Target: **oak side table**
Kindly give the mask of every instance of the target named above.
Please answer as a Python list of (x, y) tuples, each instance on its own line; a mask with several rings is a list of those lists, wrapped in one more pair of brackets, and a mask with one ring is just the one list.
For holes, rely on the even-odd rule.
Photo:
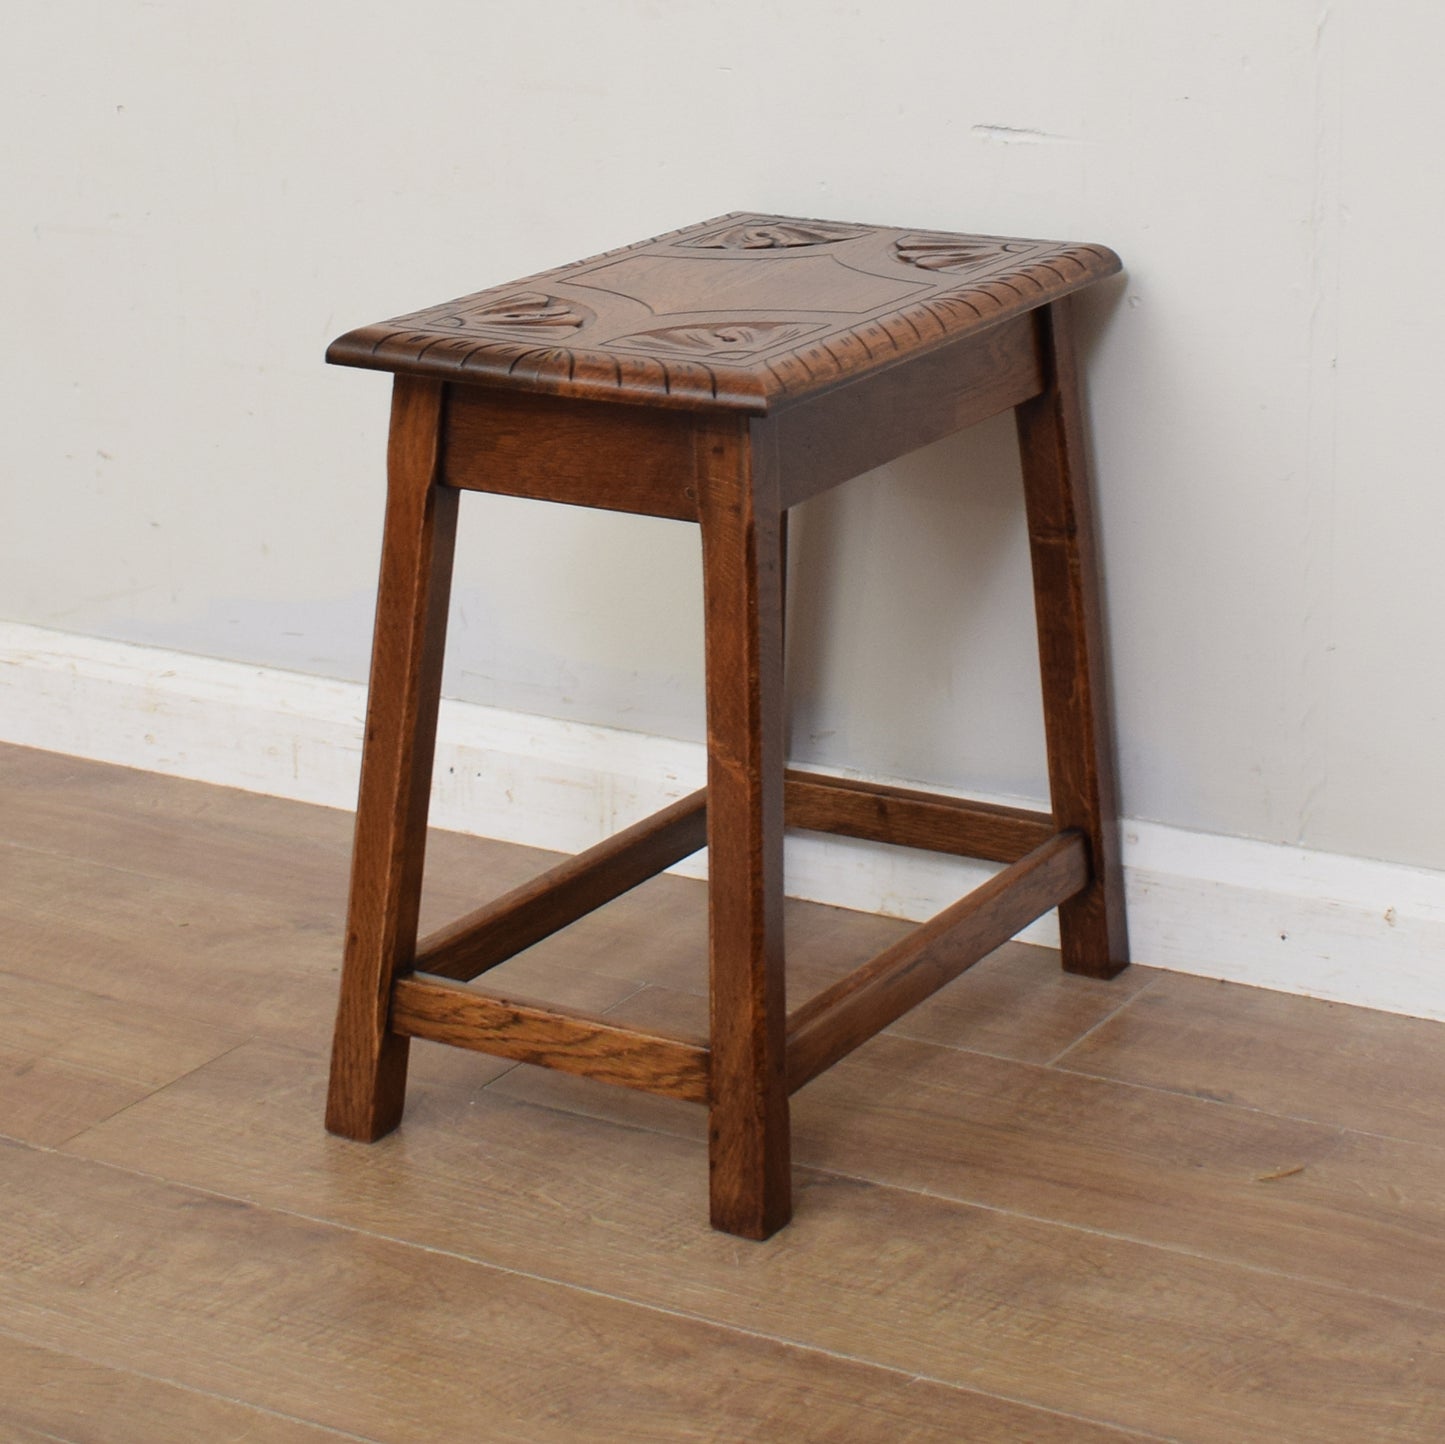
[[(1108, 248), (736, 213), (350, 333), (331, 345), (328, 361), (394, 372), (386, 515), (344, 960), (326, 1125), (351, 1139), (376, 1140), (401, 1120), (410, 1038), (456, 1045), (695, 1102), (709, 1109), (711, 1219), (717, 1229), (765, 1239), (790, 1219), (789, 1095), (1057, 904), (1065, 969), (1107, 979), (1127, 964), (1082, 420), (1068, 296), (1120, 269)], [(708, 771), (704, 788), (418, 943), (418, 908), (458, 497), (470, 489), (698, 522), (703, 555)], [(1016, 411), (1033, 570), (1052, 812), (1024, 811), (785, 768), (782, 625), (787, 509), (862, 472), (1010, 407)], [(706, 845), (709, 852), (710, 1036), (669, 1036), (473, 986), (471, 980)], [(1006, 863), (993, 878), (855, 972), (789, 1010), (785, 1000), (782, 916), (784, 826)]]

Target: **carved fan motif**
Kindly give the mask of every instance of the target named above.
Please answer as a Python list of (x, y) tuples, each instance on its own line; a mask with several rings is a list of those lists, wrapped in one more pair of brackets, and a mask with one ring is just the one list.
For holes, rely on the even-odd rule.
[(520, 292), (505, 297), (489, 299), (464, 311), (427, 315), (427, 324), (451, 326), (459, 329), (475, 326), (510, 328), (546, 327), (575, 329), (586, 323), (588, 316), (575, 304), (538, 292)]
[(902, 236), (893, 244), (900, 260), (928, 271), (950, 271), (967, 269), (985, 262), (1030, 249), (1026, 243), (1004, 242), (965, 243), (956, 238), (938, 238), (916, 235)]
[(670, 327), (619, 337), (613, 344), (642, 350), (723, 357), (747, 355), (760, 349), (805, 335), (817, 327), (806, 323), (758, 321)]
[(858, 237), (863, 231), (819, 224), (789, 223), (740, 223), (685, 244), (693, 248), (745, 250), (790, 248), (840, 242)]
[[(647, 240), (351, 331), (331, 344), (327, 358), (335, 363), (548, 396), (620, 401), (663, 409), (758, 414), (875, 374), (952, 340), (974, 337), (1119, 271), (1119, 259), (1105, 247), (735, 211)], [(1031, 342), (1024, 326), (985, 342), (989, 355)], [(1022, 350), (999, 365), (1023, 366)]]

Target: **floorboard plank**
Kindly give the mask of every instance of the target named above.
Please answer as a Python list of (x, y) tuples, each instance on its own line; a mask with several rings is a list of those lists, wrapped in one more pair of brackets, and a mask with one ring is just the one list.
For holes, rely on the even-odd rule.
[[(175, 884), (196, 883), (212, 897), (282, 909), (293, 918), (319, 924), (338, 935), (343, 923), (354, 815), (350, 812), (0, 744), (0, 792), (7, 804), (0, 812), (0, 842)], [(427, 926), (438, 926), (477, 904), (479, 892), (503, 891), (554, 864), (559, 855), (433, 828), (428, 837), (427, 889), (432, 895)]]
[[(1445, 1314), (889, 1186), (802, 1168), (795, 1222), (767, 1245), (743, 1245), (705, 1226), (702, 1140), (646, 1132), (518, 1102), (489, 1087), (461, 1114), (445, 1099), (417, 1095), (400, 1132), (369, 1148), (322, 1137), (314, 1122), (322, 1093), (320, 1070), (305, 1055), (254, 1045), (229, 1055), (71, 1143), (70, 1151), (123, 1166), (143, 1149), (148, 1167), (199, 1187), (511, 1267), (537, 1269), (571, 1284), (913, 1371), (939, 1380), (1150, 1433), (1208, 1441), (1249, 1438), (1432, 1439), (1445, 1425)], [(804, 1126), (811, 1154), (820, 1150), (814, 1119)], [(896, 1155), (882, 1147), (879, 1168), (888, 1173)], [(871, 1147), (884, 1126), (864, 1129)], [(898, 1123), (892, 1100), (880, 1117)]]
[[(47, 849), (82, 861), (139, 872), (170, 882), (193, 881), (214, 896), (263, 900), (269, 911), (283, 903), (296, 923), (341, 936), (352, 814), (176, 778), (0, 745), (0, 784), (8, 803), (0, 817), (0, 841), (33, 846), (42, 837)], [(1108, 985), (1062, 973), (1054, 951), (1014, 943), (894, 1025), (900, 1034), (1032, 1061), (1048, 1061), (1151, 981), (1153, 971), (1136, 967)], [(556, 970), (575, 968), (639, 984), (646, 981), (702, 994), (706, 992), (706, 893), (703, 883), (661, 876), (550, 940), (542, 954)], [(422, 932), (432, 930), (554, 865), (560, 855), (434, 829), (429, 835)], [(796, 1002), (816, 992), (906, 935), (912, 923), (791, 900), (787, 906), (789, 987)], [(530, 969), (539, 961), (529, 956), (505, 967), (508, 986), (533, 992)]]
[[(1158, 971), (1136, 966), (1108, 983), (1062, 972), (1056, 951), (1013, 942), (1004, 946), (894, 1024), (889, 1032), (1027, 1061), (1048, 1062), (1150, 985)], [(706, 998), (706, 891), (703, 883), (661, 876), (550, 939), (542, 948), (559, 966), (611, 973)], [(913, 930), (910, 922), (789, 899), (785, 911), (788, 994), (793, 1006), (864, 964)], [(528, 955), (492, 974), (494, 982), (511, 978)]]
[[(794, 1096), (794, 1157), (801, 1163), (836, 1173), (1028, 1215), (1445, 1310), (1445, 1151), (1163, 1092), (883, 1034)], [(700, 1139), (703, 1122), (684, 1104), (602, 1088), (526, 1067), (491, 1086), (508, 1097)], [(648, 1028), (686, 1028), (699, 1024), (696, 999), (649, 988), (613, 1010), (619, 1021)]]
[[(336, 1429), (389, 1440), (472, 1439), (525, 1444), (803, 1438), (893, 1438), (947, 1442), (972, 1437), (1106, 1440), (1110, 1433), (974, 1393), (461, 1259), (59, 1155), (0, 1144), (6, 1206), (0, 1213), (0, 1292), (7, 1327), (39, 1344), (317, 1422)], [(365, 1152), (337, 1143), (343, 1157)]]
[(1060, 1058), (1062, 1068), (1215, 1099), (1284, 1115), (1445, 1146), (1445, 1113), (1438, 1102), (1445, 1093), (1445, 1024), (1179, 974), (1162, 974), (1151, 991)]
[[(69, 915), (77, 887), (94, 890), (101, 909), (119, 892), (124, 903), (142, 899), (152, 915), (143, 924), (159, 933), (151, 953), (171, 954), (197, 908), (217, 909), (218, 899), (264, 898), (266, 916), (285, 925), (282, 951), (264, 950), (284, 964), (285, 981), (248, 998), (244, 980), (230, 973), (200, 1001), (200, 1015), (230, 1020), (230, 1008), (205, 1010), (214, 995), (251, 1002), (261, 1013), (239, 1015), (267, 1036), (318, 1037), (329, 1023), (351, 818), (327, 809), (24, 749), (0, 748), (0, 777), (10, 784), (0, 837), (44, 843), (76, 860), (9, 860), (17, 894), (27, 898), (29, 913), (10, 933), (31, 943), (46, 902), (37, 874), (51, 887), (49, 917), (58, 913), (68, 941), (76, 939)], [(705, 993), (706, 903), (704, 887), (688, 880), (660, 877), (498, 971), (491, 984), (580, 1006), (604, 1006), (620, 994), (594, 990), (585, 998), (568, 991), (572, 972), (591, 972), (636, 987), (646, 980)], [(1139, 968), (1112, 986), (1062, 975), (1052, 954), (1020, 946), (1004, 950), (896, 1025), (902, 1033), (1029, 1059), (1050, 1056), (1095, 1025), (1147, 979)], [(788, 910), (791, 988), (795, 997), (806, 996), (861, 964), (911, 929), (908, 923), (792, 901)], [(553, 855), (435, 831), (431, 837), (424, 927), (440, 925), (474, 902), (547, 866)], [(327, 972), (327, 989), (300, 999), (294, 983), (295, 943), (301, 938), (318, 944), (312, 955)], [(103, 919), (108, 936), (134, 937), (137, 919), (122, 915)], [(97, 870), (117, 867), (151, 876), (151, 883), (97, 877)], [(94, 972), (81, 975), (90, 988), (105, 985)], [(183, 1007), (194, 1013), (198, 999), (186, 996)], [(186, 897), (186, 881), (204, 891)]]
[[(327, 1137), (319, 1124), (352, 821), (343, 813), (0, 746), (0, 1131), (59, 1151), (0, 1141), (0, 1436), (68, 1441), (168, 1438), (144, 1424), (201, 1409), (189, 1438), (248, 1438), (310, 1439), (328, 1429), (382, 1441), (486, 1436), (502, 1440), (1109, 1439), (1431, 1441), (1445, 1437), (1445, 1142), (1433, 1102), (1445, 1080), (1445, 1027), (1135, 968), (1109, 985), (1060, 975), (1049, 952), (1010, 944), (796, 1096), (799, 1216), (767, 1245), (746, 1245), (707, 1229), (701, 1110), (437, 1046), (416, 1047), (408, 1116), (399, 1132), (370, 1148)], [(488, 982), (655, 1027), (696, 1027), (704, 984), (705, 894), (698, 883), (662, 876), (498, 970)], [(434, 833), (425, 906), (433, 927), (550, 865), (551, 854)], [(796, 902), (787, 917), (794, 1002), (891, 944), (909, 925)], [(44, 1355), (56, 1398), (111, 1403), (99, 1433), (62, 1414), (17, 1413), (3, 1332)]]
[(100, 993), (55, 983), (29, 973), (34, 960), (14, 953), (8, 941), (0, 941), (0, 960), (15, 972), (0, 970), (0, 1045), (95, 1071), (151, 1089), (167, 1083), (243, 1041), (245, 1033), (226, 1031), (173, 1015), (153, 1001), (148, 1004), (124, 1002)]
[(68, 1444), (244, 1444), (333, 1444), (358, 1438), (125, 1371), (104, 1367), (66, 1353), (28, 1343), (0, 1332), (0, 1436), (6, 1440), (59, 1439)]
[(55, 1146), (149, 1094), (149, 1087), (24, 1051), (0, 1046), (0, 1135), (16, 1140), (47, 1146)]
[(889, 1031), (899, 1036), (1028, 1062), (1047, 1063), (1152, 985), (1159, 971), (1137, 964), (1107, 982), (1062, 971), (1056, 949), (1014, 942), (1006, 944), (897, 1022)]
[[(342, 922), (302, 902), (266, 908), (212, 892), (192, 878), (168, 879), (119, 871), (107, 865), (0, 844), (0, 979), (0, 989), (34, 988), (37, 976), (48, 988), (97, 998), (88, 1028), (103, 1031), (106, 1016), (132, 1020), (155, 1014), (143, 1030), (167, 1035), (187, 1057), (212, 1047), (215, 1037), (265, 1037), (326, 1051), (329, 1045), (339, 974)], [(635, 990), (639, 982), (585, 972), (536, 951), (516, 964), (518, 984), (564, 1005), (592, 1010), (608, 1008)], [(9, 1024), (27, 1031), (47, 1027), (39, 1008)], [(169, 1045), (157, 1048), (153, 1067), (165, 1069)]]

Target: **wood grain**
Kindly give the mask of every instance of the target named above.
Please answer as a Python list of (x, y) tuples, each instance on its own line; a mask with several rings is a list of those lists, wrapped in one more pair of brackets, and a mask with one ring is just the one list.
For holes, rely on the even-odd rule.
[[(296, 913), (280, 897), (273, 909), (258, 908), (255, 897), (242, 901), (188, 880), (169, 881), (86, 861), (10, 847), (3, 856), (6, 886), (0, 889), (0, 971), (22, 978), (40, 973), (48, 983), (158, 1014), (152, 1026), (161, 1027), (163, 1016), (192, 1020), (218, 1032), (268, 1035), (323, 1044), (334, 1012), (337, 914)], [(106, 1010), (100, 1006), (90, 1019), (103, 1026)], [(87, 906), (77, 910), (73, 900), (83, 895)]]
[[(182, 923), (202, 902), (179, 906), (183, 882), (204, 888), (205, 907), (222, 900), (281, 917), (294, 929), (324, 929), (333, 937), (344, 924), (348, 868), (355, 827), (355, 812), (319, 806), (301, 807), (285, 799), (216, 786), (201, 786), (181, 778), (0, 744), (0, 784), (6, 803), (0, 810), (0, 840), (37, 851), (154, 880), (164, 897), (160, 911)], [(557, 862), (559, 854), (433, 829), (428, 835), (422, 918), (433, 927), (475, 904), (479, 877), (506, 889)], [(123, 901), (112, 878), (106, 898)], [(43, 881), (31, 873), (23, 886), (33, 889)]]
[(84, 1444), (196, 1444), (200, 1441), (244, 1441), (248, 1444), (326, 1444), (353, 1437), (167, 1382), (104, 1366), (57, 1350), (34, 1345), (0, 1332), (0, 1429), (7, 1444), (30, 1440)]
[(945, 988), (902, 1017), (890, 1030), (896, 1034), (949, 1047), (963, 1048), (1024, 1062), (1048, 1064), (1090, 1030), (1100, 1025), (1153, 983), (1154, 971), (1138, 963), (1108, 983), (1061, 971), (1057, 950), (1011, 941)]
[[(735, 213), (355, 331), (333, 342), (327, 354), (334, 363), (572, 398), (619, 401), (662, 409), (763, 411), (777, 405), (925, 354), (957, 338), (979, 333), (1119, 270), (1118, 257), (1102, 246), (963, 235)], [(718, 242), (718, 237), (747, 234), (794, 237), (761, 244)]]
[[(497, 1077), (492, 1060), (454, 1048), (416, 1049), (407, 1129), (369, 1149), (354, 1149), (316, 1128), (326, 1069), (314, 1046), (334, 982), (335, 901), (304, 907), (304, 892), (340, 871), (346, 843), (324, 810), (40, 756), (26, 788), (0, 748), (0, 836), (23, 810), (28, 841), (0, 892), (0, 972), (43, 968), (45, 986), (81, 986), (202, 1023), (296, 1042), (246, 1042), (87, 1129), (64, 1146), (105, 1166), (77, 1175), (57, 1155), (0, 1148), (0, 1434), (165, 1441), (171, 1391), (380, 1440), (472, 1436), (479, 1405), (525, 1439), (637, 1438), (637, 1399), (660, 1399), (659, 1438), (695, 1437), (702, 1419), (722, 1438), (855, 1437), (860, 1426), (905, 1438), (1095, 1440), (1123, 1437), (1438, 1441), (1445, 1295), (1445, 1148), (1383, 1135), (1435, 1136), (1442, 1026), (1169, 974), (1130, 974), (1115, 984), (1042, 971), (1048, 952), (1010, 944), (817, 1080), (795, 1100), (798, 1217), (791, 1230), (754, 1249), (708, 1231), (699, 1213), (705, 1118), (694, 1106), (522, 1066)], [(703, 972), (687, 962), (704, 936), (703, 886), (662, 876), (501, 968), (536, 968), (549, 996), (589, 992), (620, 1026), (683, 1032), (706, 1021)], [(832, 980), (907, 925), (798, 903), (787, 918), (797, 977)], [(114, 1407), (90, 1437), (63, 1416), (13, 1415), (10, 1387), (52, 1380)], [(933, 1015), (948, 1040), (1042, 1053), (1098, 1024), (1114, 998), (1122, 1007), (1059, 1067), (1027, 1065), (896, 1036)], [(442, 839), (459, 885), (489, 868), (513, 881), (537, 870), (538, 854), (470, 839)], [(5, 1333), (100, 1371), (104, 1392), (80, 1375), (3, 1353)], [(138, 871), (121, 867), (125, 796), (136, 800)], [(226, 1438), (231, 1415), (200, 1413), (186, 1438)], [(67, 1044), (61, 1013), (27, 1021), (17, 993), (18, 1023)], [(699, 994), (633, 988), (638, 974), (688, 982)], [(224, 864), (205, 882), (207, 814)], [(1041, 1027), (1013, 1004), (1036, 996)], [(1278, 1116), (1313, 1104), (1319, 1122)], [(1098, 1065), (1126, 1081), (1066, 1070)]]
[[(562, 1286), (556, 1283), (74, 1159), (2, 1146), (8, 1206), (0, 1215), (0, 1292), (8, 1317), (40, 1347), (82, 1354), (107, 1367), (165, 1376), (182, 1387), (251, 1399), (256, 1405), (375, 1440), (475, 1439), (480, 1422), (497, 1444), (576, 1444), (580, 1441), (672, 1441), (699, 1437), (752, 1439), (805, 1433), (844, 1439), (857, 1426), (941, 1444), (966, 1429), (1052, 1428), (1050, 1416), (880, 1368)], [(333, 1143), (333, 1153), (384, 1157)]]
[[(887, 1361), (894, 1367), (1174, 1439), (1234, 1441), (1244, 1438), (1431, 1439), (1445, 1412), (1442, 1313), (1294, 1277), (1049, 1221), (1061, 1178), (1099, 1146), (1120, 1166), (1149, 1137), (1154, 1148), (1111, 1185), (1108, 1157), (1097, 1158), (1094, 1199), (1120, 1216), (1134, 1198), (1162, 1223), (1187, 1199), (1190, 1226), (1230, 1242), (1262, 1234), (1260, 1219), (1280, 1209), (1275, 1233), (1301, 1257), (1327, 1241), (1337, 1220), (1352, 1249), (1361, 1240), (1346, 1206), (1332, 1218), (1238, 1175), (1300, 1142), (1297, 1126), (1178, 1099), (1199, 1120), (1222, 1112), (1249, 1132), (1235, 1141), (1223, 1120), (1194, 1136), (1180, 1112), (1152, 1116), (1150, 1095), (1113, 1084), (1069, 1107), (1069, 1078), (1058, 1076), (1052, 1136), (1029, 1131), (1042, 1070), (965, 1058), (980, 1087), (949, 1091), (952, 1063), (859, 1078), (826, 1110), (815, 1103), (895, 1040), (878, 1040), (798, 1097), (797, 1114), (811, 1151), (845, 1148), (893, 1167), (928, 1168), (937, 1132), (945, 1155), (934, 1179), (968, 1177), (957, 1150), (965, 1129), (986, 1182), (1008, 1186), (1026, 1209), (975, 1208), (918, 1187), (901, 1188), (802, 1167), (794, 1226), (757, 1250), (709, 1232), (691, 1209), (702, 1144), (502, 1100), (495, 1083), (463, 1117), (419, 1095), (403, 1135), (368, 1151), (340, 1150), (306, 1126), (318, 1091), (314, 1063), (273, 1050), (239, 1050), (76, 1144), (119, 1162), (143, 1130), (163, 1168), (267, 1208), (332, 1218), (373, 1234), (405, 1230), (445, 1256), (482, 1257), (503, 1267), (544, 1268), (550, 1277), (668, 1310), (681, 1309), (825, 1350)], [(591, 1099), (654, 1106), (667, 1101), (590, 1086)], [(1405, 1242), (1400, 1230), (1382, 1227), (1374, 1235), (1377, 1262)], [(1091, 1117), (1106, 1092), (1128, 1109), (1122, 1137), (1117, 1109)], [(551, 1088), (585, 1087), (561, 1074), (526, 1071)], [(1014, 1125), (1028, 1135), (1016, 1158), (989, 1158), (1008, 1147)], [(1040, 1184), (1020, 1169), (1026, 1151), (1047, 1169)], [(1225, 1203), (1250, 1197), (1257, 1200), (1237, 1226)], [(899, 1145), (878, 1151), (875, 1138), (891, 1129)], [(886, 1082), (876, 1112), (865, 1095)], [(1388, 1277), (1407, 1276), (1398, 1252)], [(1442, 1247), (1420, 1232), (1413, 1248)], [(910, 1088), (922, 1109), (909, 1124)], [(1001, 1068), (1019, 1081), (999, 1089)]]
[[(884, 1033), (820, 1077), (794, 1100), (795, 1150), (799, 1167), (1004, 1211), (1171, 1250), (1445, 1311), (1445, 1150), (1369, 1135), (936, 1046)], [(595, 1088), (535, 1070), (518, 1070), (491, 1084), (487, 1093), (701, 1143), (697, 1111), (668, 1100)], [(613, 1016), (634, 1026), (678, 1029), (697, 1022), (697, 998), (648, 988), (619, 1004)]]
[(418, 925), (434, 747), (459, 493), (437, 484), (444, 389), (437, 383), (399, 376), (395, 381), (388, 458), (388, 501), (377, 604), (342, 980), (332, 1050), (332, 1079), (325, 1118), (329, 1130), (359, 1140), (372, 1140), (397, 1126), (404, 1104), (409, 1044), (387, 1026), (392, 980), (412, 966)]
[[(134, 1003), (34, 976), (44, 968), (45, 956), (26, 947), (23, 937), (0, 929), (0, 1135), (52, 1146), (235, 1046), (246, 1034), (216, 1030), (152, 1004)], [(0, 878), (8, 889), (21, 881), (15, 848), (0, 848)]]
[(1083, 1038), (1058, 1060), (1062, 1068), (1337, 1126), (1445, 1147), (1445, 1115), (1437, 1102), (1445, 1092), (1445, 1044), (1440, 1023), (1173, 973), (1162, 973), (1138, 1004)]
[(709, 1101), (709, 1054), (705, 1038), (649, 1034), (616, 1025), (599, 1016), (522, 999), (498, 997), (443, 979), (414, 974), (398, 980), (393, 997), (391, 1026), (403, 1035), (490, 1053), (607, 1082), (695, 1102)]
[(795, 505), (841, 482), (990, 417), (1038, 394), (1044, 387), (1034, 330), (1029, 317), (1020, 317), (916, 359), (907, 366), (879, 371), (781, 410), (775, 415), (785, 506)]
[(787, 1222), (791, 1212), (783, 932), (783, 661), (782, 530), (776, 459), (769, 434), (726, 419), (699, 433), (708, 746), (707, 832), (709, 881), (710, 1199), (714, 1227), (749, 1238), (765, 1239)]
[(1016, 409), (1031, 554), (1052, 807), (1059, 828), (1077, 828), (1089, 841), (1091, 884), (1059, 909), (1063, 965), (1067, 970), (1105, 979), (1116, 975), (1129, 961), (1102, 617), (1087, 455), (1070, 305), (1063, 300), (1035, 314), (1049, 384), (1041, 395)]
[[(82, 787), (59, 781), (50, 808), (30, 808), (31, 838), (64, 840), (67, 854), (0, 846), (0, 974), (75, 990), (79, 998), (45, 1027), (80, 1059), (92, 1045), (122, 1058), (131, 1020), (149, 1018), (140, 1036), (157, 1040), (157, 1057), (146, 1052), (125, 1068), (162, 1063), (168, 1045), (189, 1061), (199, 1039), (261, 1036), (307, 1048), (325, 1048), (334, 1009), (350, 815), (139, 772), (84, 763)], [(679, 878), (661, 877), (504, 966), (505, 988), (585, 1010), (604, 1009), (676, 963), (691, 967), (699, 988), (706, 988), (706, 907), (704, 890)], [(438, 921), (455, 915), (482, 877), (505, 883), (534, 873), (559, 855), (435, 831), (429, 837), (428, 873), (447, 890), (424, 895)], [(123, 869), (125, 797), (135, 802), (147, 873)], [(486, 1070), (491, 1062), (435, 1049), (413, 1068)], [(37, 1008), (33, 1017), (18, 1010), (13, 1024), (33, 1036), (47, 1013)], [(54, 813), (95, 819), (95, 826), (61, 825)], [(803, 916), (832, 917), (834, 910), (799, 903)], [(248, 864), (237, 847), (242, 837), (255, 854)], [(2, 806), (0, 820), (19, 809)]]
[[(1049, 1062), (1148, 985), (1159, 974), (1138, 964), (1109, 983), (1061, 972), (1057, 950), (1010, 942), (894, 1023), (891, 1030), (911, 1037), (1036, 1062)], [(647, 980), (699, 996), (705, 1005), (689, 1027), (706, 1031), (706, 891), (682, 877), (664, 876), (652, 880), (551, 939), (541, 951), (554, 962), (547, 988), (529, 979), (512, 985), (531, 995), (550, 998), (571, 969), (635, 981)], [(786, 898), (784, 910), (787, 997), (801, 1003), (914, 931), (915, 923)], [(505, 967), (531, 966), (532, 953)]]
[(297, 813), (288, 801), (87, 760), (0, 744), (0, 785), (6, 805), (0, 809), (0, 843), (139, 875), (170, 886), (184, 880), (203, 884), (213, 896), (286, 906), (288, 918), (327, 916), (333, 927), (344, 917), (346, 871), (354, 825), (353, 813), (315, 806)]
[[(107, 1074), (148, 1091), (161, 1086), (244, 1040), (244, 1032), (209, 1028), (159, 1007), (121, 1001), (104, 993), (78, 989), (22, 972), (0, 972), (0, 1045)], [(13, 966), (24, 969), (24, 955), (7, 959)], [(0, 942), (0, 953), (9, 952)]]
[(0, 1046), (0, 1135), (16, 1140), (54, 1147), (97, 1122), (150, 1094), (151, 1087), (31, 1052)]
[[(675, 1091), (674, 1062), (655, 1039), (624, 1041), (583, 1018), (446, 989), (436, 978), (471, 978), (629, 890), (676, 844), (634, 835), (459, 921), (425, 946), (435, 977), (392, 991), (414, 968), (426, 807), (457, 487), (699, 521), (702, 530), (708, 741), (710, 1171), (715, 1226), (763, 1240), (789, 1219), (788, 1088), (799, 1086), (971, 963), (1054, 902), (1066, 899), (1065, 967), (1106, 977), (1125, 964), (1098, 649), (1078, 386), (1063, 303), (1072, 292), (1118, 270), (1118, 257), (1099, 247), (737, 213), (340, 337), (327, 359), (396, 373), (388, 510), (342, 993), (335, 1038), (328, 1127), (370, 1141), (396, 1125), (404, 1103), (407, 1032)], [(782, 891), (785, 604), (788, 506), (1007, 407), (1017, 407), (1034, 560), (1054, 801), (1052, 830), (1078, 834), (1054, 857), (1046, 819), (1014, 809), (969, 806), (902, 790), (793, 779), (792, 817), (802, 827), (1004, 860), (1013, 868), (947, 917), (951, 946), (933, 934), (826, 990), (798, 1015), (792, 1063), (786, 1058)], [(1077, 866), (1081, 838), (1093, 878), (1074, 879)], [(696, 815), (677, 826), (695, 845)]]
[(788, 826), (974, 858), (1013, 863), (1046, 841), (1056, 832), (1051, 815), (918, 791), (790, 770), (785, 775), (785, 807)]
[(442, 479), (453, 487), (684, 520), (698, 519), (691, 419), (678, 413), (454, 385), (449, 388)]

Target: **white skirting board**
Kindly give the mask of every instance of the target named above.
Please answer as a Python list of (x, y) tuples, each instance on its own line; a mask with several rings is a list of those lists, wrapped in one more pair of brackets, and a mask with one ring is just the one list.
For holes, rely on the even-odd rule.
[[(1126, 819), (1123, 845), (1132, 954), (1139, 963), (1419, 1016), (1445, 1019), (1445, 873)], [(357, 684), (0, 622), (0, 740), (336, 807), (354, 807), (365, 694)], [(447, 701), (442, 702), (431, 816), (435, 825), (562, 851), (579, 850), (703, 784), (705, 755), (698, 744)], [(787, 887), (792, 896), (921, 920), (948, 905), (991, 868), (847, 839), (800, 836), (788, 842)], [(1052, 914), (1019, 935), (1028, 942), (1057, 943)], [(704, 876), (705, 853), (674, 870)]]

